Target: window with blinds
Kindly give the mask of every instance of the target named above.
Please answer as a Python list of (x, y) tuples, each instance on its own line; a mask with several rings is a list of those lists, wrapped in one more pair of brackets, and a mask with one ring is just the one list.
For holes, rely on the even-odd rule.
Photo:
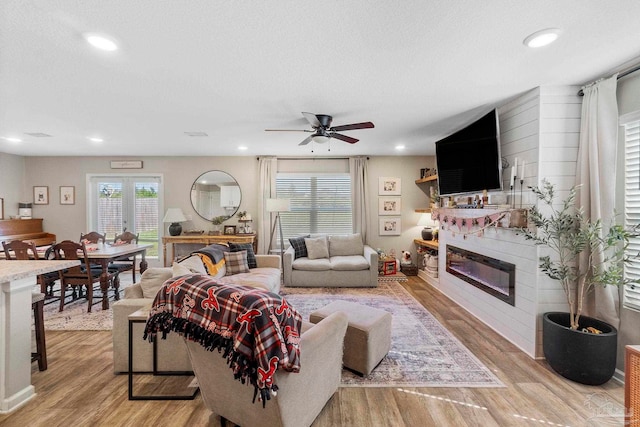
[(347, 234), (353, 233), (352, 214), (351, 179), (349, 173), (278, 173), (276, 180), (277, 197), (290, 199), (290, 212), (281, 212), (280, 216), (285, 246), (289, 238), (310, 233)]
[[(640, 224), (640, 120), (635, 120), (624, 124), (625, 148), (625, 226), (632, 227)], [(640, 279), (640, 260), (637, 256), (640, 251), (640, 238), (635, 238), (630, 241), (628, 249), (630, 257), (630, 262), (625, 265), (625, 279), (633, 280)], [(624, 290), (624, 307), (640, 310), (640, 285), (636, 284), (627, 284)]]

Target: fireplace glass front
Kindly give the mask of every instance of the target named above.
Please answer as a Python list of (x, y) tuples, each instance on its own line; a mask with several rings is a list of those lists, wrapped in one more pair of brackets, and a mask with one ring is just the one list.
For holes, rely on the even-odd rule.
[(446, 256), (446, 271), (451, 274), (490, 294), (511, 305), (515, 305), (515, 265), (500, 260), (452, 246), (447, 245)]

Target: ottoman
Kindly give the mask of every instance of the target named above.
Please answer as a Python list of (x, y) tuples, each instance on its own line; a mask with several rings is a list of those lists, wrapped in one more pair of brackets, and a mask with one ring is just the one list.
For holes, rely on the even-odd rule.
[(313, 323), (317, 323), (334, 312), (344, 312), (348, 317), (348, 326), (344, 341), (343, 366), (366, 376), (377, 366), (389, 351), (391, 343), (391, 327), (392, 315), (386, 311), (346, 301), (337, 300), (311, 313), (309, 320)]

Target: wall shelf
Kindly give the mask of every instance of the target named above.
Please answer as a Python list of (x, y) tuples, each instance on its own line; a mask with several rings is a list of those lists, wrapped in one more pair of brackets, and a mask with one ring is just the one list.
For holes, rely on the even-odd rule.
[(438, 174), (429, 176), (419, 179), (415, 180), (416, 185), (417, 184), (420, 184), (428, 182), (435, 181), (438, 179), (438, 175), (436, 175)]
[(417, 238), (413, 240), (415, 244), (421, 246), (426, 247), (437, 250), (439, 249), (438, 243), (439, 243), (437, 240), (433, 241), (434, 240), (429, 240), (417, 239)]

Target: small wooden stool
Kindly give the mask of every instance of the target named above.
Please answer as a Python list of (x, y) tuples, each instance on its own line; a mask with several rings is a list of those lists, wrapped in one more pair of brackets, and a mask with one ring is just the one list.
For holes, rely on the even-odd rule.
[(43, 311), (45, 295), (44, 293), (34, 292), (32, 294), (32, 307), (34, 315), (35, 332), (36, 342), (36, 352), (31, 354), (31, 362), (38, 361), (38, 367), (41, 372), (47, 370), (47, 360), (45, 339), (44, 320)]
[(309, 321), (316, 324), (329, 315), (337, 311), (345, 313), (348, 317), (348, 326), (344, 341), (343, 365), (348, 368), (366, 376), (378, 365), (387, 354), (391, 346), (391, 333), (392, 317), (390, 313), (383, 310), (346, 301), (337, 300), (311, 313)]

